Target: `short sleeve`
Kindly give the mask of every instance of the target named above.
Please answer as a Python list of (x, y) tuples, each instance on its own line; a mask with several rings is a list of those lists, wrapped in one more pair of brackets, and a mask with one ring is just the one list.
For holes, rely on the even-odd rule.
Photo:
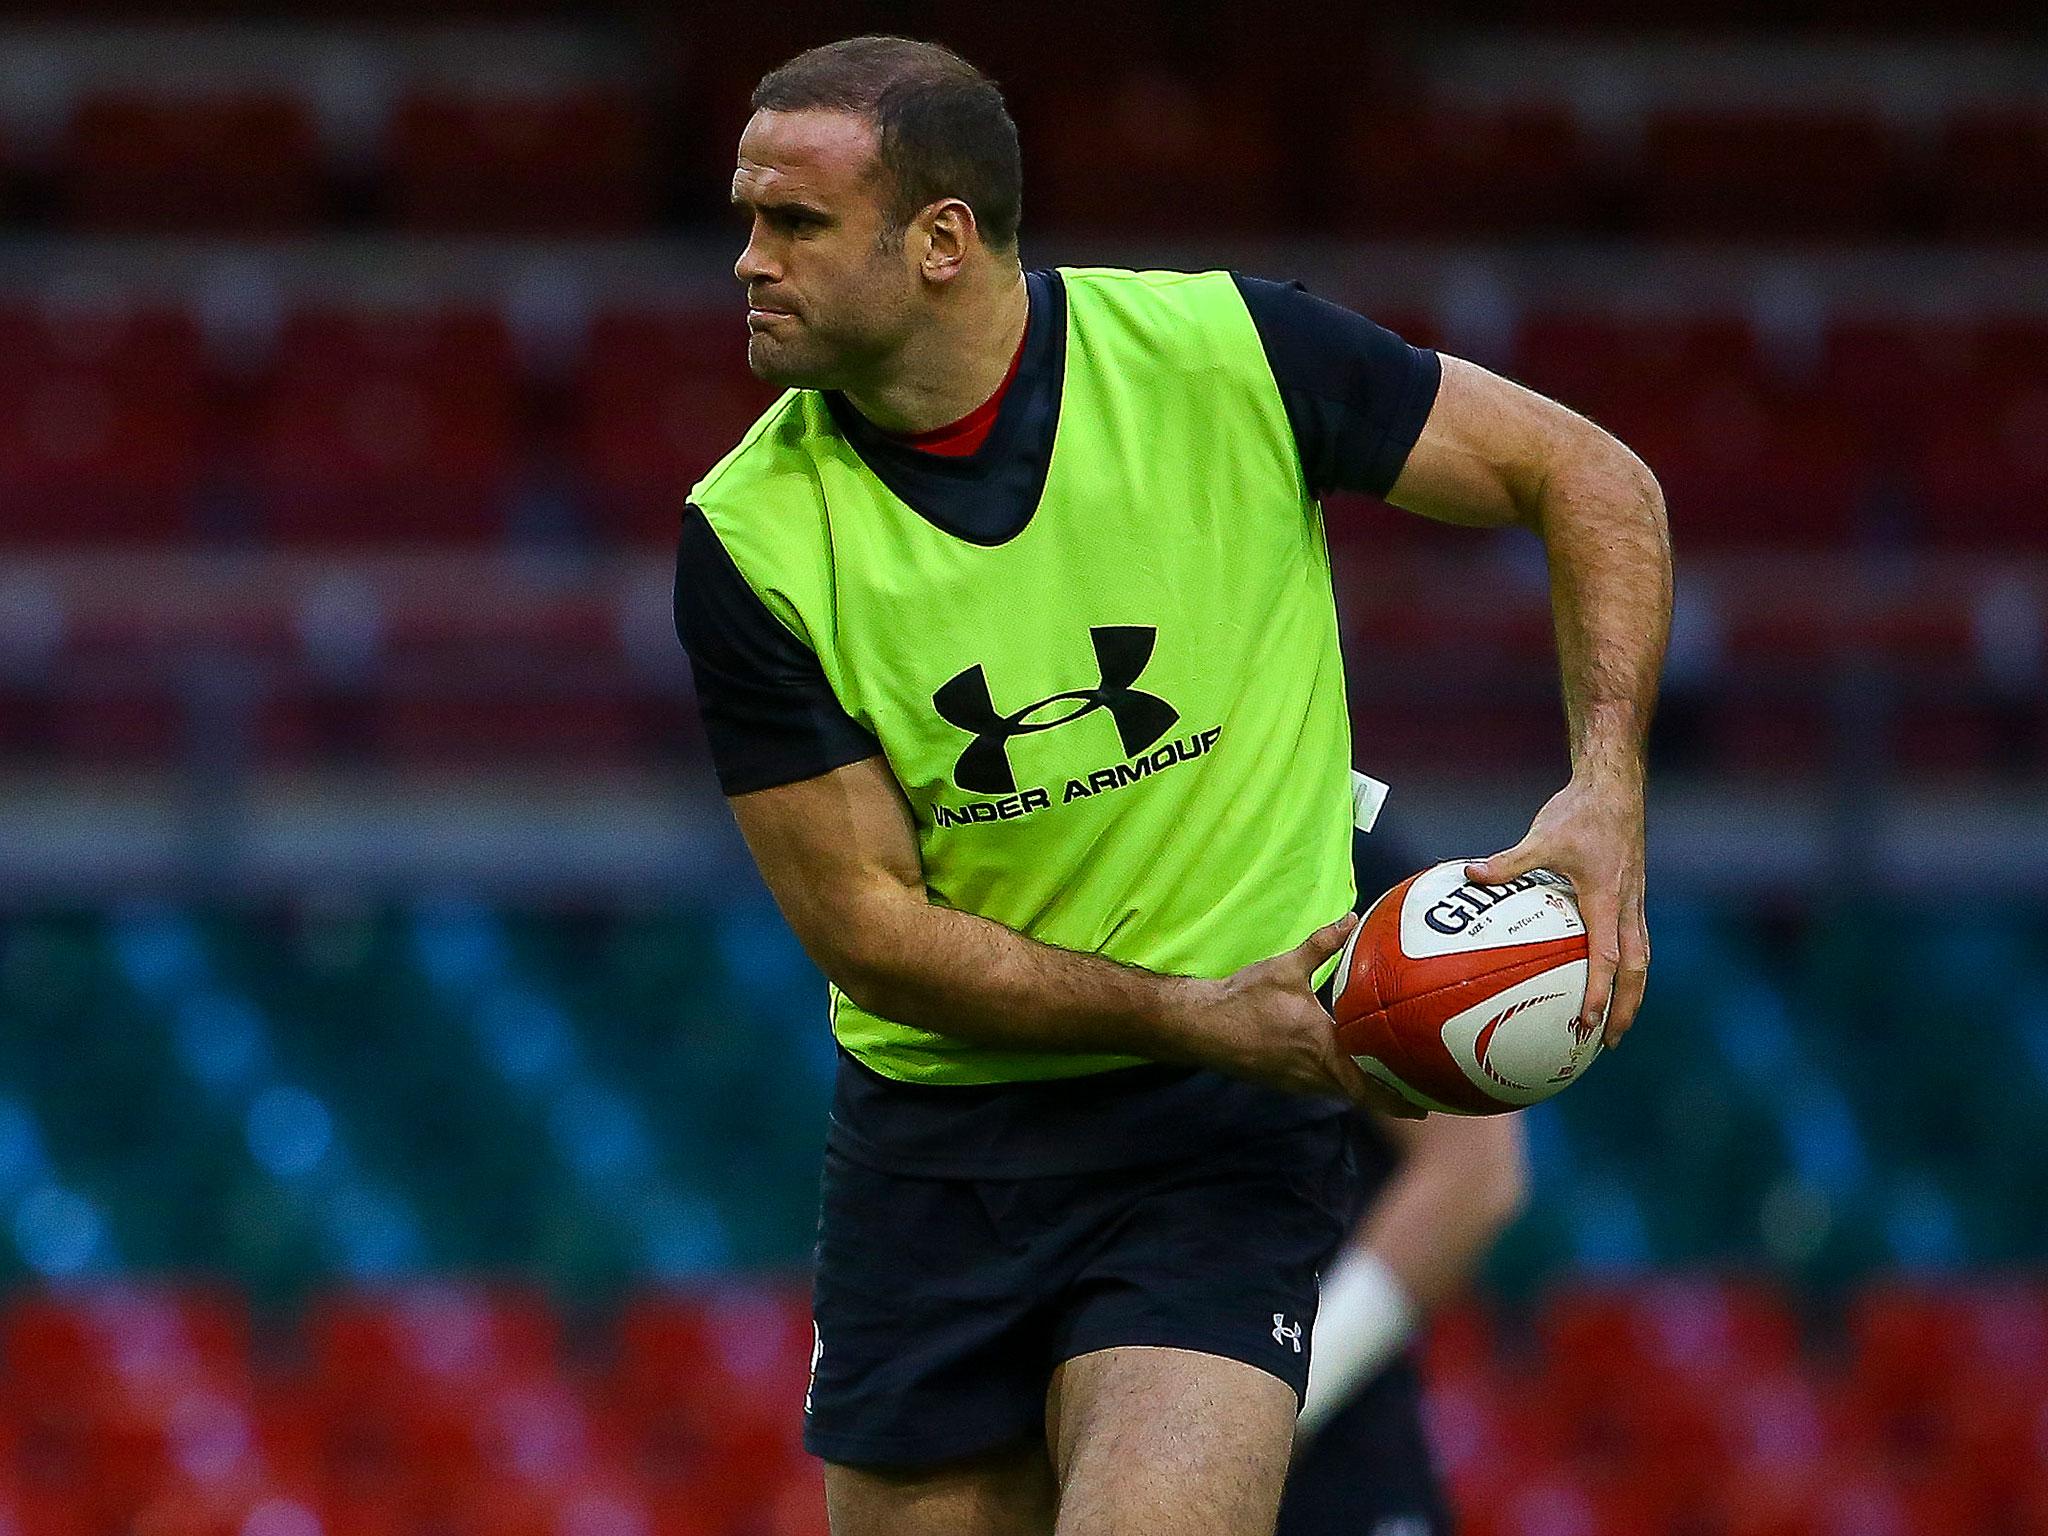
[(1441, 362), (1435, 351), (1415, 347), (1363, 316), (1309, 293), (1298, 281), (1284, 284), (1232, 273), (1259, 335), (1291, 426), (1308, 486), (1316, 496), (1343, 489), (1383, 498), (1399, 476), (1433, 406), (1441, 376)]
[(703, 514), (694, 506), (686, 508), (679, 540), (675, 592), (675, 627), (692, 666), (700, 709), (721, 789), (729, 796), (804, 780), (880, 753), (877, 740), (842, 709), (813, 651), (773, 614), (749, 586)]

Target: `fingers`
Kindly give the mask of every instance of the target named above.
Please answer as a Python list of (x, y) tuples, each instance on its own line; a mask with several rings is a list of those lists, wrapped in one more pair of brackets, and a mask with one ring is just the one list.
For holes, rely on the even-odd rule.
[(1349, 1098), (1360, 1107), (1396, 1118), (1422, 1120), (1427, 1112), (1412, 1104), (1359, 1067), (1351, 1057), (1339, 1050), (1332, 1057), (1331, 1069)]
[(1606, 1020), (1604, 1044), (1611, 1047), (1617, 1044), (1632, 1022), (1646, 990), (1649, 950), (1641, 876), (1637, 876), (1627, 886), (1620, 910), (1619, 927), (1619, 963)]
[(1296, 954), (1305, 961), (1307, 969), (1311, 973), (1326, 960), (1339, 952), (1359, 921), (1357, 913), (1347, 913), (1343, 917), (1311, 934), (1297, 949)]
[(1466, 878), (1486, 884), (1502, 884), (1540, 866), (1541, 859), (1532, 847), (1529, 839), (1525, 838), (1522, 842), (1482, 860), (1468, 863), (1465, 868)]
[(1619, 907), (1614, 892), (1604, 887), (1597, 887), (1589, 883), (1577, 902), (1585, 925), (1588, 950), (1588, 966), (1584, 998), (1580, 1014), (1580, 1027), (1589, 1034), (1603, 1029), (1607, 1020), (1620, 958)]

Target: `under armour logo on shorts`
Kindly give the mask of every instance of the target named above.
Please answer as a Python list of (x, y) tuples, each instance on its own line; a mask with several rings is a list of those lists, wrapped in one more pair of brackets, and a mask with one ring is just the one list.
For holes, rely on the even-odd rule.
[(1300, 1323), (1288, 1324), (1284, 1314), (1277, 1313), (1273, 1315), (1274, 1326), (1271, 1333), (1277, 1344), (1291, 1344), (1294, 1352), (1298, 1354), (1302, 1352), (1301, 1327)]

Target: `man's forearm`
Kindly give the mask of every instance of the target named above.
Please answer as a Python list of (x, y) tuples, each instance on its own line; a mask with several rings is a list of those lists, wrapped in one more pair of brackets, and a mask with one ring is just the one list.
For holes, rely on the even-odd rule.
[(1412, 1156), (1397, 1172), (1359, 1230), (1356, 1243), (1383, 1262), (1416, 1308), (1427, 1312), (1459, 1291), (1526, 1197), (1526, 1163), (1518, 1128), (1504, 1117), (1492, 1122), (1438, 1120), (1427, 1124), (1452, 1146)]
[(1157, 1060), (1194, 1061), (1182, 1016), (1195, 982), (1040, 943), (986, 918), (927, 903), (904, 901), (875, 921), (856, 967), (850, 967), (839, 985), (860, 1006), (889, 1019), (1000, 1049), (1133, 1055)]
[(1621, 445), (1605, 437), (1600, 451), (1569, 456), (1545, 479), (1530, 519), (1545, 544), (1550, 571), (1555, 631), (1574, 772), (1639, 773), (1670, 624), (1672, 597), (1671, 551), (1662, 494), (1648, 469)]
[(811, 957), (855, 1004), (886, 1018), (995, 1050), (1120, 1055), (1213, 1068), (1292, 1092), (1349, 1099), (1398, 1117), (1409, 1107), (1371, 1080), (1338, 1047), (1330, 1016), (1314, 995), (1312, 978), (1339, 950), (1356, 921), (1350, 914), (1307, 935), (1293, 948), (1213, 978), (1159, 975), (1092, 954), (1051, 947), (994, 921), (931, 901), (923, 876), (909, 807), (887, 761), (877, 754), (803, 780), (732, 796), (734, 814), (771, 892)]

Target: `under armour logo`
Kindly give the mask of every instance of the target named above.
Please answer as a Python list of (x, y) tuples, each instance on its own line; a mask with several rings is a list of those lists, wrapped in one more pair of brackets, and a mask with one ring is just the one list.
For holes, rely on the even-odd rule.
[(1288, 1324), (1284, 1313), (1275, 1313), (1273, 1317), (1274, 1326), (1272, 1330), (1272, 1335), (1278, 1344), (1291, 1345), (1294, 1352), (1298, 1354), (1302, 1352), (1302, 1327), (1300, 1323)]
[[(1061, 726), (1103, 708), (1112, 714), (1125, 755), (1133, 757), (1163, 738), (1179, 719), (1178, 711), (1160, 697), (1133, 687), (1151, 660), (1158, 632), (1154, 626), (1102, 626), (1089, 629), (1100, 677), (1095, 687), (1059, 692), (1033, 702), (1007, 715), (997, 712), (982, 664), (962, 670), (933, 694), (933, 707), (945, 721), (975, 736), (958, 759), (953, 777), (961, 789), (984, 794), (1011, 794), (1018, 789), (1006, 750), (1011, 738)], [(1052, 719), (1031, 720), (1038, 711), (1065, 700), (1078, 706)]]

